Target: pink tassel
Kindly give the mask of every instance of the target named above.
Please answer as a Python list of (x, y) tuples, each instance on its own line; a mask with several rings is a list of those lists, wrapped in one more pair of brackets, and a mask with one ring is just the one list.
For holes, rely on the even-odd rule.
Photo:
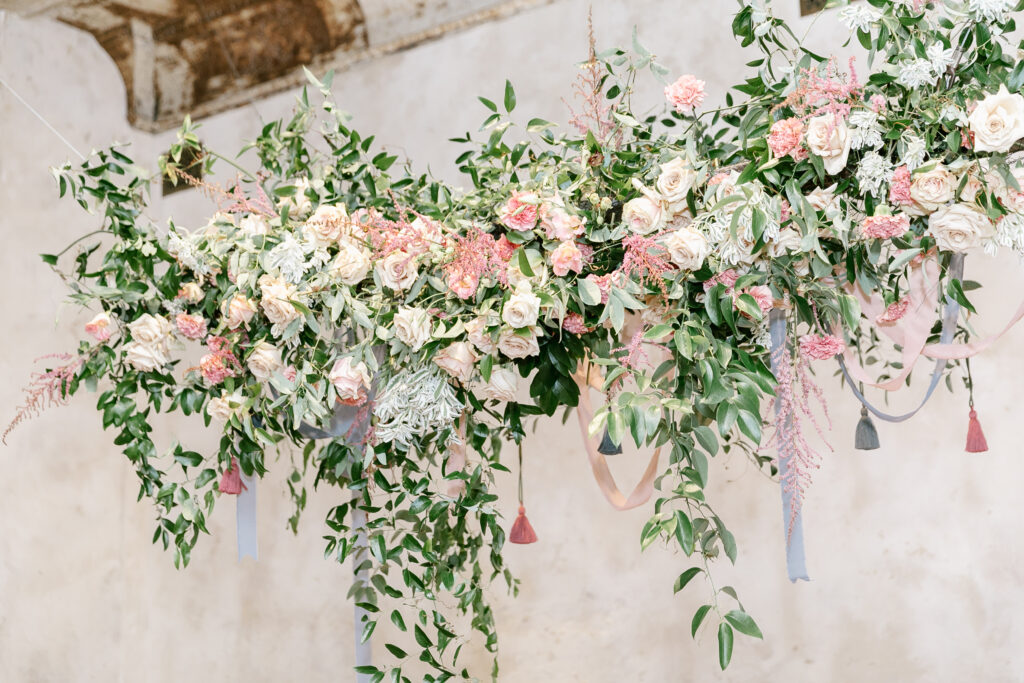
[(525, 514), (525, 509), (521, 504), (518, 511), (518, 516), (512, 527), (509, 537), (510, 543), (523, 544), (529, 544), (537, 542), (538, 539), (533, 528)]
[(969, 424), (966, 445), (966, 452), (971, 453), (975, 453), (986, 452), (988, 449), (987, 442), (977, 417), (977, 413), (972, 407), (969, 414)]
[(240, 470), (238, 466), (237, 459), (233, 457), (230, 467), (224, 471), (218, 486), (218, 490), (222, 493), (236, 495), (240, 494), (243, 490), (247, 490), (247, 486), (242, 481), (240, 475)]

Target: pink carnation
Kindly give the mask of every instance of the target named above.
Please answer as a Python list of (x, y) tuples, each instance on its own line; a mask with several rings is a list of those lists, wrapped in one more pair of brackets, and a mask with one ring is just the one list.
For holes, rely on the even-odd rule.
[(562, 328), (571, 333), (581, 335), (591, 330), (584, 323), (584, 319), (582, 315), (574, 312), (571, 312), (566, 315), (562, 321)]
[(906, 314), (910, 301), (908, 297), (905, 297), (899, 301), (889, 305), (886, 310), (876, 318), (876, 323), (880, 325), (890, 324), (900, 320)]
[(682, 76), (675, 82), (665, 88), (664, 92), (669, 103), (673, 105), (678, 112), (684, 114), (691, 114), (696, 107), (700, 106), (705, 97), (705, 81), (697, 79), (694, 75), (687, 74)]
[(890, 181), (890, 186), (889, 201), (896, 204), (907, 205), (913, 202), (911, 195), (911, 175), (909, 169), (905, 164), (895, 169)]
[(792, 215), (792, 211), (790, 203), (786, 199), (782, 199), (780, 206), (780, 224), (784, 223), (790, 219)]
[(494, 252), (497, 257), (505, 262), (509, 261), (519, 246), (510, 242), (505, 235), (501, 235), (494, 244)]
[(844, 341), (833, 335), (819, 335), (809, 334), (801, 337), (799, 343), (799, 350), (802, 355), (815, 360), (826, 360), (844, 352), (846, 347)]
[(751, 296), (757, 304), (762, 314), (766, 314), (774, 307), (774, 299), (770, 287), (763, 285), (759, 285), (747, 289), (741, 292), (741, 294), (746, 294)]
[(207, 321), (200, 316), (196, 316), (185, 313), (180, 313), (175, 317), (175, 322), (178, 332), (184, 337), (191, 340), (198, 340), (204, 337), (207, 332)]
[(738, 279), (740, 275), (733, 269), (729, 269), (715, 275), (703, 283), (703, 288), (705, 293), (719, 283), (724, 284), (727, 291), (731, 290)]
[(223, 355), (215, 353), (211, 353), (203, 356), (200, 361), (200, 370), (203, 377), (209, 384), (215, 385), (234, 375), (234, 370), (226, 363)]
[(910, 226), (909, 216), (902, 214), (898, 215), (882, 215), (866, 217), (861, 225), (861, 230), (865, 237), (876, 239), (888, 239), (900, 236), (907, 232)]
[(534, 228), (538, 219), (538, 207), (536, 203), (536, 196), (528, 193), (514, 192), (502, 209), (501, 218), (502, 223), (509, 228), (516, 231), (528, 231)]
[(726, 180), (729, 176), (729, 174), (725, 172), (719, 172), (710, 178), (708, 182), (708, 186), (709, 188), (719, 184)]
[(804, 132), (804, 124), (800, 118), (794, 117), (792, 118), (779, 120), (772, 125), (767, 140), (769, 146), (775, 158), (781, 158), (787, 155), (795, 156), (800, 147)]

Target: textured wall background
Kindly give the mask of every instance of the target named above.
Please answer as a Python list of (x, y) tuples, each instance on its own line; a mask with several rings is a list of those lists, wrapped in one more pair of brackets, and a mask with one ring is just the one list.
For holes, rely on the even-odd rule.
[[(738, 565), (718, 567), (717, 580), (734, 585), (766, 635), (765, 642), (741, 641), (728, 673), (718, 672), (713, 632), (690, 639), (689, 618), (707, 594), (699, 584), (673, 598), (670, 587), (687, 560), (653, 547), (639, 555), (639, 532), (647, 512), (617, 513), (607, 506), (590, 477), (576, 431), (555, 421), (542, 423), (526, 446), (529, 513), (542, 542), (508, 550), (508, 559), (524, 583), (518, 601), (496, 592), (503, 681), (535, 681), (1008, 681), (1024, 679), (1021, 510), (1018, 408), (1024, 398), (1023, 327), (1010, 334), (974, 364), (980, 414), (992, 448), (986, 455), (963, 454), (967, 396), (939, 393), (924, 414), (901, 426), (880, 425), (883, 449), (865, 454), (851, 449), (858, 408), (830, 377), (823, 377), (834, 417), (833, 444), (805, 507), (811, 584), (790, 585), (785, 578), (778, 487), (740, 457), (720, 456), (713, 464), (711, 495), (740, 541)], [(174, 571), (170, 555), (151, 545), (152, 513), (135, 499), (134, 477), (93, 410), (94, 397), (85, 394), (17, 430), (0, 454), (0, 681), (351, 681), (351, 607), (345, 600), (349, 570), (321, 560), (320, 524), (337, 493), (316, 494), (296, 538), (284, 529), (289, 510), (281, 464), (259, 488), (261, 560), (235, 562), (233, 505), (221, 505), (188, 570)], [(566, 120), (562, 98), (585, 51), (585, 0), (565, 1), (362, 66), (335, 78), (337, 96), (363, 129), (449, 179), (456, 149), (444, 139), (475, 128), (484, 115), (474, 96), (499, 94), (505, 77), (516, 83), (522, 116)], [(35, 254), (54, 251), (99, 222), (57, 197), (47, 169), (69, 156), (63, 145), (6, 92), (0, 90), (0, 276), (4, 329), (0, 339), (0, 413), (12, 414), (34, 357), (74, 346), (87, 314), (59, 305), (64, 291)], [(89, 36), (49, 21), (8, 18), (0, 36), (0, 74), (82, 149), (131, 140), (134, 158), (151, 166), (172, 138), (135, 133), (126, 123), (123, 86), (112, 62)], [(707, 80), (714, 99), (740, 77), (746, 56), (728, 40), (733, 3), (718, 0), (633, 0), (628, 3), (595, 2), (594, 19), (601, 44), (627, 44), (632, 25), (675, 72), (694, 72)], [(1017, 302), (1024, 280), (1016, 260), (968, 259), (967, 273), (988, 285), (975, 326), (984, 333), (998, 329)], [(201, 132), (210, 145), (229, 152), (259, 129), (258, 114), (250, 106), (206, 121)], [(212, 208), (194, 192), (155, 200), (153, 214), (197, 226)], [(210, 448), (216, 440), (194, 421), (181, 419), (161, 424), (164, 434)], [(816, 27), (819, 51), (840, 45), (833, 15), (824, 17)], [(266, 120), (289, 112), (293, 93), (257, 103)], [(639, 475), (643, 462), (627, 454), (612, 463), (623, 482)], [(910, 406), (921, 390), (919, 386), (893, 398), (893, 408)], [(507, 517), (514, 516), (514, 481), (503, 482)]]

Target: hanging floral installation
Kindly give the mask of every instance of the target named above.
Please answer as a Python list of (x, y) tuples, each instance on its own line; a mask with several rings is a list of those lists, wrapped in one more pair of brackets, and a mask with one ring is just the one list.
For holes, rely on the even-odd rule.
[[(498, 500), (495, 479), (545, 464), (507, 457), (525, 439), (526, 421), (579, 407), (582, 442), (601, 490), (617, 508), (651, 506), (641, 546), (664, 545), (680, 553), (677, 591), (703, 575), (711, 596), (692, 618), (692, 631), (716, 629), (721, 667), (730, 663), (735, 632), (762, 637), (733, 590), (710, 581), (713, 559), (737, 559), (736, 538), (705, 495), (713, 456), (738, 449), (782, 482), (792, 579), (802, 578), (802, 499), (823, 452), (807, 439), (828, 427), (814, 368), (832, 374), (836, 358), (865, 407), (857, 445), (878, 447), (868, 410), (889, 419), (863, 396), (864, 387), (900, 388), (922, 354), (936, 361), (929, 393), (992, 340), (967, 340), (963, 253), (1024, 252), (1024, 169), (1015, 156), (1024, 135), (1024, 68), (1009, 37), (1019, 5), (1009, 0), (866, 0), (839, 11), (867, 58), (844, 60), (807, 50), (765, 1), (741, 0), (732, 27), (739, 42), (763, 52), (720, 108), (705, 108), (705, 82), (692, 74), (673, 79), (643, 46), (590, 53), (575, 87), (568, 133), (541, 118), (521, 119), (510, 82), (499, 99), (478, 98), (486, 114), (480, 133), (458, 137), (465, 190), (419, 174), (355, 130), (330, 96), (330, 80), (312, 76), (292, 119), (270, 123), (250, 145), (259, 163), (222, 188), (189, 176), (178, 164), (187, 155), (203, 158), (205, 178), (228, 159), (200, 146), (193, 123), (186, 121), (160, 172), (200, 187), (221, 206), (205, 226), (157, 225), (145, 214), (150, 179), (117, 147), (56, 171), (60, 192), (101, 216), (102, 232), (45, 259), (71, 288), (71, 301), (96, 311), (76, 352), (34, 379), (19, 420), (84, 388), (98, 392), (98, 410), (159, 514), (155, 537), (183, 567), (224, 495), (244, 495), (289, 446), (303, 451), (288, 485), (300, 514), (310, 485), (342, 490), (327, 520), (326, 555), (339, 563), (359, 556), (362, 639), (382, 638), (389, 660), (357, 669), (372, 680), (439, 681), (474, 676), (458, 662), (465, 646), (494, 652), (493, 678), (498, 676), (498, 637), (487, 594), (492, 581), (518, 590), (503, 553), (504, 542), (543, 542), (555, 522), (528, 518), (521, 485), (518, 502)], [(207, 454), (153, 440), (150, 418), (160, 411), (199, 416), (223, 429), (219, 450)], [(619, 490), (603, 459), (627, 440), (655, 452), (641, 481), (628, 496)], [(667, 106), (655, 114), (638, 114), (632, 105), (639, 78), (662, 79)], [(970, 451), (985, 450), (983, 437), (971, 393)], [(760, 447), (764, 422), (773, 423), (772, 453)], [(888, 340), (901, 349), (899, 362), (887, 361)]]

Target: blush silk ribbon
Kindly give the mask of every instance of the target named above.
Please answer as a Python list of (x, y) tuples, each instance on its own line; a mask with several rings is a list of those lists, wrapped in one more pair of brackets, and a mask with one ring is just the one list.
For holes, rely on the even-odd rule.
[(621, 511), (632, 509), (645, 504), (654, 493), (654, 483), (658, 473), (661, 448), (656, 448), (638, 484), (628, 496), (621, 491), (609, 469), (605, 456), (598, 451), (599, 441), (589, 433), (589, 426), (593, 418), (593, 407), (589, 393), (591, 389), (603, 391), (603, 377), (599, 371), (588, 362), (583, 361), (573, 377), (580, 391), (579, 403), (576, 411), (581, 434), (593, 475), (603, 495), (614, 508)]

